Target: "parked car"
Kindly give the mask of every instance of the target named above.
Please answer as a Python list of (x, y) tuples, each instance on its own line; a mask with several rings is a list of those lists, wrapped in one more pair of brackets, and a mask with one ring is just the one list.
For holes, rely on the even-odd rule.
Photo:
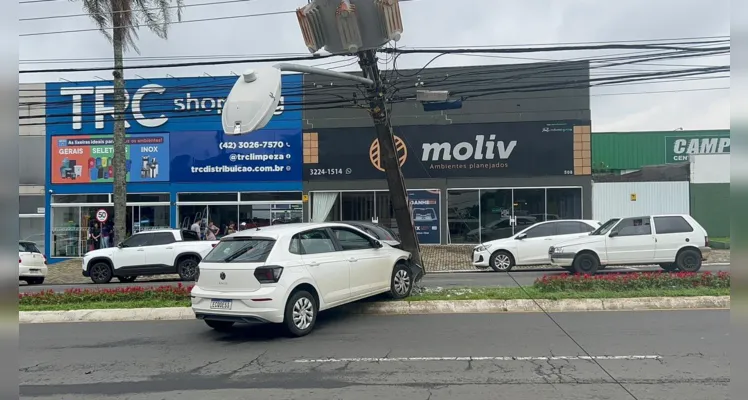
[(401, 248), (400, 238), (393, 230), (385, 226), (371, 222), (363, 221), (342, 221), (341, 223), (350, 225), (362, 230), (375, 238), (395, 248)]
[(392, 247), (354, 227), (343, 223), (299, 223), (265, 227), (241, 231), (223, 238), (218, 244), (200, 263), (199, 274), (191, 293), (193, 309), (197, 318), (203, 320), (211, 328), (222, 331), (230, 329), (237, 322), (266, 322), (283, 324), (290, 335), (297, 337), (307, 335), (314, 327), (318, 312), (378, 294), (387, 293), (398, 300), (410, 295), (415, 277), (421, 272), (419, 266), (410, 263), (411, 253)]
[(19, 281), (24, 281), (30, 285), (37, 285), (43, 283), (47, 274), (48, 270), (46, 263), (46, 257), (43, 255), (34, 242), (26, 241), (19, 241)]
[(197, 274), (198, 263), (219, 241), (202, 241), (196, 232), (185, 229), (161, 229), (137, 232), (115, 247), (99, 249), (87, 252), (83, 257), (82, 268), (83, 276), (88, 277), (95, 283), (108, 283), (115, 277), (121, 282), (132, 282), (139, 276), (147, 276), (165, 274), (178, 274), (182, 280), (193, 280)]
[(474, 243), (480, 240), (483, 242), (507, 238), (513, 236), (512, 231), (517, 227), (523, 229), (537, 223), (538, 221), (535, 217), (525, 216), (516, 216), (514, 219), (514, 225), (512, 225), (512, 218), (508, 217), (503, 217), (488, 223), (482, 227), (470, 230), (465, 235), (465, 241)]
[(507, 238), (488, 241), (475, 247), (472, 254), (473, 265), (481, 270), (489, 267), (498, 272), (510, 271), (514, 266), (537, 265), (550, 264), (550, 259), (548, 253), (549, 246), (575, 238), (587, 235), (599, 227), (600, 222), (592, 220), (553, 220), (537, 223)]
[(706, 230), (694, 219), (689, 215), (655, 215), (647, 216), (611, 219), (587, 236), (568, 241), (551, 246), (548, 250), (552, 265), (565, 268), (570, 271), (585, 274), (595, 274), (602, 266), (621, 265), (639, 265), (656, 264), (668, 271), (679, 270), (689, 272), (697, 272), (711, 250)]

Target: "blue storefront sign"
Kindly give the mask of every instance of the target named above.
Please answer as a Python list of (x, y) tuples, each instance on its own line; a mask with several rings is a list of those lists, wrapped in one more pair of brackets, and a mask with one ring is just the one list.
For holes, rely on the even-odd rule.
[(440, 190), (408, 190), (408, 196), (413, 220), (420, 244), (440, 244)]
[(221, 131), (199, 132), (181, 132), (171, 136), (171, 182), (227, 182), (250, 181), (302, 181), (302, 163), (301, 156), (302, 134), (300, 129), (276, 129), (274, 130), (264, 130), (241, 136), (226, 135)]
[[(169, 78), (127, 80), (125, 85), (127, 102), (125, 116), (127, 132), (131, 134), (140, 133), (190, 131), (206, 131), (222, 129), (221, 112), (226, 98), (236, 80), (236, 76), (217, 77)], [(109, 81), (85, 81), (81, 82), (55, 82), (46, 84), (46, 128), (48, 134), (110, 134), (113, 130), (113, 84)], [(283, 76), (281, 102), (267, 128), (272, 129), (296, 129), (301, 127), (301, 94), (302, 78), (300, 74)]]

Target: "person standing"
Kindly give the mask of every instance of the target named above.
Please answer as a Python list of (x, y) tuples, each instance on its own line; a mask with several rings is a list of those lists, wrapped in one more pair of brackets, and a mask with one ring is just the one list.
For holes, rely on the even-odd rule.
[(110, 227), (108, 223), (104, 223), (102, 226), (101, 231), (101, 248), (108, 248), (110, 247), (110, 243), (109, 241), (111, 233)]
[(92, 242), (93, 247), (92, 250), (95, 250), (100, 248), (101, 236), (101, 231), (98, 223), (94, 223), (90, 233), (90, 237)]
[(201, 231), (200, 224), (198, 220), (195, 220), (193, 224), (191, 225), (190, 230), (195, 231), (193, 232), (197, 233), (198, 237), (202, 238), (201, 235)]
[(213, 222), (210, 222), (207, 229), (206, 230), (206, 240), (213, 241), (217, 240), (216, 237), (216, 233), (218, 233), (219, 229)]

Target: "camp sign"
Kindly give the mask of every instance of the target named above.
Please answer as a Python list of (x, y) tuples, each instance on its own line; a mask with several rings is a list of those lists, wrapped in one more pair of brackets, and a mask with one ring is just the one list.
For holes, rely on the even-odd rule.
[(691, 154), (730, 154), (730, 135), (721, 135), (719, 136), (670, 136), (666, 137), (666, 162), (671, 163), (688, 162)]

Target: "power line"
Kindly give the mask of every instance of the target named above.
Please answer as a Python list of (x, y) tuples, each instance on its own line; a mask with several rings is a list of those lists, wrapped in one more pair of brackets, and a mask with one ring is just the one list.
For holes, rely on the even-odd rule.
[[(174, 21), (170, 22), (169, 25), (189, 23), (223, 20), (242, 19), (247, 18), (271, 16), (296, 13), (294, 11), (278, 11), (274, 12), (270, 12), (229, 16), (223, 17), (216, 17), (188, 20)], [(19, 34), (19, 37), (41, 36), (45, 35), (74, 33), (83, 32), (100, 31), (100, 28), (87, 28), (83, 29), (78, 29), (55, 31), (25, 33)], [(134, 24), (130, 27), (146, 27), (148, 24)], [(112, 29), (110, 26), (104, 29)]]
[[(666, 50), (699, 53), (722, 51), (729, 51), (730, 47), (726, 46), (702, 48), (698, 47), (686, 47), (651, 45), (638, 45), (610, 44), (608, 45), (567, 46), (549, 47), (497, 48), (491, 49), (423, 50), (427, 53), (441, 53), (430, 62), (432, 62), (438, 57), (449, 54), (458, 53), (522, 53), (590, 50), (629, 49)], [(333, 54), (302, 57), (271, 58), (259, 59), (229, 60), (158, 64), (127, 66), (123, 69), (177, 68), (182, 67), (207, 66), (247, 63), (301, 61), (335, 57)], [(61, 73), (74, 72), (109, 71), (112, 67), (97, 67), (93, 68), (66, 68), (52, 69), (20, 70), (19, 74), (32, 73)], [(379, 51), (384, 53), (407, 54), (413, 54), (421, 50), (409, 50), (389, 49), (385, 48)]]
[[(150, 8), (146, 8), (147, 11), (167, 9), (180, 9), (184, 8), (205, 6), (212, 5), (219, 5), (237, 3), (246, 3), (256, 0), (225, 0), (221, 1), (214, 1), (205, 3), (189, 4), (178, 6), (156, 7)], [(23, 18), (18, 19), (20, 22), (42, 20), (82, 17), (90, 17), (91, 13), (80, 13), (78, 14), (70, 14)], [(130, 9), (126, 11), (114, 11), (106, 14), (114, 14), (132, 12)], [(54, 0), (44, 0), (47, 1), (56, 1)]]

